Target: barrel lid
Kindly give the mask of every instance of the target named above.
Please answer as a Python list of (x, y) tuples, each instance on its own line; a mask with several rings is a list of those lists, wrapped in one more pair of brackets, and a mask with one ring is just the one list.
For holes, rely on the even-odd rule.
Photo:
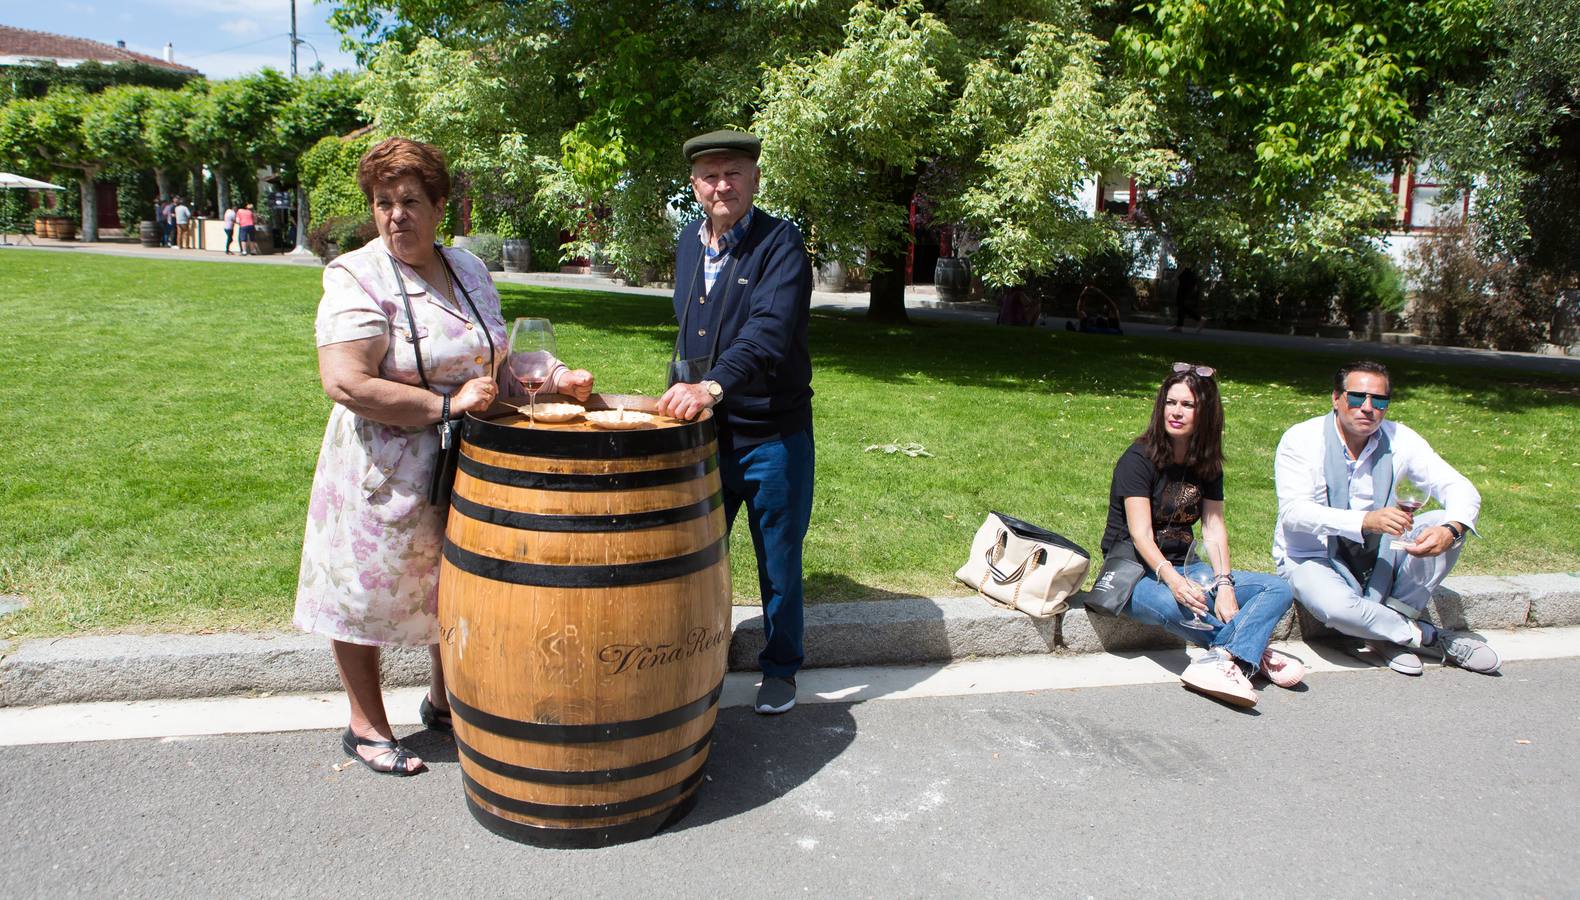
[[(483, 418), (468, 412), (462, 424), (462, 437), (471, 446), (499, 452), (550, 458), (581, 459), (615, 459), (650, 456), (687, 450), (708, 445), (716, 439), (716, 426), (711, 409), (707, 410), (696, 420), (648, 428), (620, 431), (578, 430), (539, 427), (529, 428), (503, 422), (515, 415), (513, 410), (500, 411), (497, 407)], [(583, 404), (588, 411), (623, 409), (656, 413), (657, 398), (639, 395), (594, 394)], [(572, 398), (539, 395), (539, 402), (568, 401)]]

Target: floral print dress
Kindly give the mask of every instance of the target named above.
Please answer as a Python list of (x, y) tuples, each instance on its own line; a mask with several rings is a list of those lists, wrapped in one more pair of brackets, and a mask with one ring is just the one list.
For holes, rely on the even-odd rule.
[[(359, 645), (418, 645), (437, 643), (437, 584), (445, 521), (441, 510), (428, 502), (428, 489), (439, 441), (435, 426), (408, 428), (373, 422), (336, 403), (331, 412), (315, 472), (308, 511), (294, 621), (301, 629)], [(507, 346), (499, 296), (483, 262), (468, 252), (445, 248), (443, 253), (483, 319), (479, 325), (458, 289), (454, 306), (376, 241), (333, 262), (326, 268), (316, 322), (317, 346), (388, 335), (388, 350), (379, 367), (380, 378), (421, 386), (407, 316), (391, 262), (399, 266), (412, 305), (425, 374), (432, 390), (454, 392), (467, 380), (490, 373), (490, 348), (482, 327), (492, 334), (495, 362), (504, 362)]]

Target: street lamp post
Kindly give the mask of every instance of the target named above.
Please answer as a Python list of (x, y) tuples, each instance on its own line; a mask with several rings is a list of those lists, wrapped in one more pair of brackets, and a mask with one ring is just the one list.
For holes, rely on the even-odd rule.
[[(300, 172), (298, 170), (298, 183), (296, 189), (296, 246), (291, 252), (292, 256), (310, 256), (314, 255), (307, 245), (306, 240), (309, 213), (306, 193), (301, 182)], [(291, 77), (293, 81), (298, 78), (297, 50), (298, 45), (305, 42), (297, 36), (296, 0), (290, 0), (291, 18)]]

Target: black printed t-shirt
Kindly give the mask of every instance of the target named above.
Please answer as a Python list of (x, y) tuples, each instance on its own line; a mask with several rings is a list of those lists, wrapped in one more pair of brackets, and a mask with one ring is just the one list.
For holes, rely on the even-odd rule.
[(1126, 497), (1147, 497), (1151, 499), (1152, 520), (1154, 539), (1165, 556), (1173, 563), (1182, 563), (1191, 542), (1193, 525), (1201, 519), (1202, 500), (1223, 501), (1223, 474), (1205, 483), (1187, 472), (1184, 466), (1171, 465), (1160, 471), (1151, 462), (1139, 441), (1129, 447), (1116, 464), (1111, 483), (1107, 523), (1101, 546), (1105, 556), (1117, 542), (1130, 540), (1124, 505)]

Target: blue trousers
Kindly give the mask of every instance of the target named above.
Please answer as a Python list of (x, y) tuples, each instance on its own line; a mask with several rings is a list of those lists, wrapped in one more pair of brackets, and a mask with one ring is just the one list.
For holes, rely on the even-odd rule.
[(762, 600), (766, 645), (759, 657), (759, 666), (766, 677), (792, 677), (803, 663), (803, 544), (811, 516), (815, 455), (811, 429), (794, 435), (721, 454), (720, 467), (727, 527), (731, 530), (741, 505), (745, 504), (756, 558)]
[(1149, 573), (1139, 580), (1124, 613), (1137, 621), (1159, 626), (1190, 643), (1213, 648), (1221, 647), (1256, 671), (1276, 626), (1293, 604), (1293, 594), (1289, 584), (1277, 576), (1234, 570), (1235, 593), (1240, 609), (1230, 622), (1224, 623), (1210, 612), (1201, 618), (1214, 627), (1210, 631), (1187, 628), (1180, 624), (1191, 619), (1191, 612), (1177, 602), (1169, 588)]

